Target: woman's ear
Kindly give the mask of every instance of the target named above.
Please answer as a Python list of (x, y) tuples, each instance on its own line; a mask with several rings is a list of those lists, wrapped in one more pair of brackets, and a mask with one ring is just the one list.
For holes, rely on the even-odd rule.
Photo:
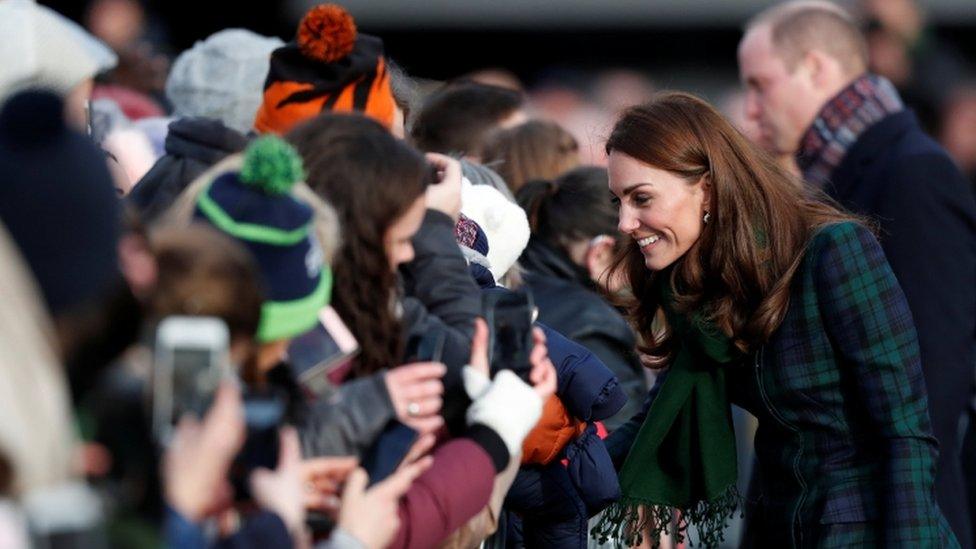
[(608, 235), (600, 235), (593, 239), (588, 246), (584, 259), (584, 264), (591, 278), (595, 282), (600, 283), (607, 273), (613, 262), (616, 239)]
[(712, 192), (712, 184), (710, 172), (706, 172), (700, 180), (703, 197), (702, 207), (703, 211), (710, 211)]

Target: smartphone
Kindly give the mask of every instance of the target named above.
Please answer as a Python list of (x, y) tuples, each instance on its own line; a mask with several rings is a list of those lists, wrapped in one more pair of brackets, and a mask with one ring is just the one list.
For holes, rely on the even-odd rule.
[(531, 365), (529, 361), (533, 345), (532, 327), (535, 315), (534, 301), (530, 292), (524, 289), (519, 291), (501, 290), (489, 291), (482, 294), (483, 315), (489, 329), (489, 343), (488, 347), (491, 376), (502, 370), (511, 370), (528, 383)]
[(257, 468), (276, 469), (279, 461), (280, 429), (286, 422), (287, 404), (287, 394), (273, 388), (263, 390), (247, 389), (243, 397), (246, 431), (245, 441), (233, 463), (230, 472), (231, 483), (234, 489), (235, 501), (247, 501), (251, 499), (249, 479), (252, 472)]
[(229, 330), (221, 319), (213, 317), (171, 316), (163, 319), (156, 330), (156, 342), (154, 352), (152, 414), (153, 431), (156, 439), (166, 445), (170, 439), (174, 426), (183, 414), (188, 413), (201, 417), (206, 413), (222, 380), (231, 375), (229, 351)]
[(442, 330), (435, 328), (425, 333), (416, 344), (416, 349), (412, 352), (406, 354), (410, 362), (441, 362), (443, 358), (443, 354), (446, 338), (446, 333)]
[(397, 421), (391, 421), (363, 456), (362, 465), (369, 477), (370, 486), (385, 479), (396, 471), (419, 436), (417, 431)]
[(318, 323), (309, 331), (293, 339), (289, 345), (287, 352), (288, 356), (287, 362), (291, 368), (300, 386), (313, 397), (320, 397), (328, 391), (332, 384), (329, 377), (330, 373), (349, 365), (359, 352), (358, 342), (333, 308), (328, 306), (320, 310)]

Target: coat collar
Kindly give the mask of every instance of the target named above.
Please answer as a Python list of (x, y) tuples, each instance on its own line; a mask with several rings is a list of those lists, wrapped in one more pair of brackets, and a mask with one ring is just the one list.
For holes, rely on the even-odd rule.
[(862, 179), (861, 175), (868, 166), (882, 156), (884, 151), (889, 148), (906, 133), (912, 131), (921, 131), (915, 115), (909, 110), (903, 110), (886, 117), (866, 130), (852, 146), (839, 164), (831, 173), (828, 181), (825, 185), (824, 190), (833, 197), (840, 198), (847, 196)]
[(823, 186), (834, 170), (844, 159), (852, 147), (866, 131), (889, 115), (903, 110), (904, 106), (894, 86), (885, 78), (870, 73), (866, 73), (850, 83), (825, 104), (802, 138), (797, 156), (797, 162), (806, 180), (817, 186)]

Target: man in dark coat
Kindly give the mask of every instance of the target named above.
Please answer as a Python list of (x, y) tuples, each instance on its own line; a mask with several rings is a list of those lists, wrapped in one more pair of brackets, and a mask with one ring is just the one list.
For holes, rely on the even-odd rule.
[(760, 125), (760, 145), (775, 154), (794, 154), (805, 179), (847, 208), (877, 221), (882, 247), (906, 295), (918, 333), (934, 432), (941, 445), (936, 486), (938, 501), (963, 547), (974, 546), (960, 459), (959, 422), (972, 395), (976, 350), (976, 202), (967, 182), (943, 149), (922, 131), (913, 113), (906, 108), (889, 81), (867, 72), (867, 46), (855, 22), (842, 9), (825, 2), (791, 2), (766, 10), (750, 22), (738, 50), (741, 77), (748, 89), (746, 114)]

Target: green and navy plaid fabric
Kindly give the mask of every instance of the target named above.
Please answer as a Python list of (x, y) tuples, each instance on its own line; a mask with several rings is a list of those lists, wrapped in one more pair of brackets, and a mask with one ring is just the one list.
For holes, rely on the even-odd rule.
[(934, 499), (934, 481), (938, 442), (932, 436), (915, 328), (905, 298), (875, 237), (865, 227), (852, 223), (840, 223), (822, 229), (809, 245), (805, 260), (792, 285), (790, 308), (780, 328), (748, 364), (736, 369), (729, 382), (734, 402), (752, 411), (760, 420), (755, 444), (760, 466), (762, 495), (757, 527), (765, 545), (774, 542), (776, 547), (953, 547), (958, 545)]

